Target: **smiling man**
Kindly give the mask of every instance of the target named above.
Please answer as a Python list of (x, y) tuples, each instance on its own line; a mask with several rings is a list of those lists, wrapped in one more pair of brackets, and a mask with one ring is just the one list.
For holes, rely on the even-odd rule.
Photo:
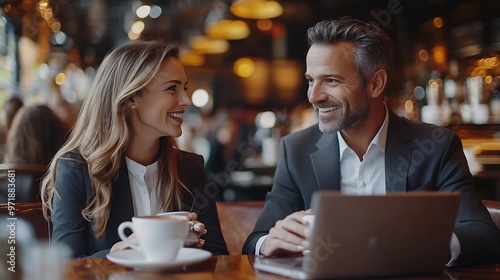
[(357, 195), (384, 195), (389, 192), (434, 191), (461, 192), (461, 203), (453, 235), (450, 241), (450, 259), (448, 265), (464, 265), (500, 262), (500, 231), (493, 222), (472, 184), (472, 180), (460, 139), (450, 130), (437, 126), (411, 121), (396, 115), (388, 109), (384, 102), (384, 94), (393, 59), (392, 45), (388, 36), (377, 27), (349, 17), (319, 22), (307, 32), (310, 48), (307, 54), (305, 76), (308, 82), (308, 99), (318, 116), (318, 124), (284, 137), (280, 144), (280, 160), (276, 169), (274, 186), (266, 198), (265, 207), (252, 232), (244, 245), (243, 253), (269, 256), (300, 252), (307, 248), (306, 238), (308, 233), (301, 220), (311, 205), (312, 194), (319, 190), (337, 190), (344, 194)]

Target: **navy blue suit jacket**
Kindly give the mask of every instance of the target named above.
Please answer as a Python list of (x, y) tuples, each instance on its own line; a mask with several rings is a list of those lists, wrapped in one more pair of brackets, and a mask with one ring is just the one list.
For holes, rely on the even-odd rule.
[[(110, 204), (110, 214), (104, 235), (101, 239), (96, 238), (89, 221), (85, 220), (81, 213), (82, 209), (88, 204), (91, 198), (91, 190), (87, 164), (79, 153), (67, 153), (58, 160), (56, 171), (56, 189), (60, 196), (54, 195), (52, 216), (53, 230), (52, 241), (65, 243), (72, 249), (73, 257), (104, 257), (115, 243), (122, 240), (118, 237), (117, 228), (123, 221), (130, 221), (134, 214), (128, 171), (125, 161), (123, 160), (116, 179), (112, 185), (112, 196)], [(182, 211), (190, 211), (193, 204), (194, 206), (193, 212), (198, 213), (198, 220), (204, 223), (208, 232), (202, 238), (206, 240), (203, 248), (215, 254), (228, 254), (226, 246), (220, 227), (215, 201), (208, 191), (210, 187), (203, 165), (203, 158), (199, 155), (181, 151), (179, 166), (180, 179), (189, 190), (195, 195), (194, 199), (186, 190), (182, 190)]]
[[(460, 140), (457, 135), (448, 129), (423, 123), (409, 121), (390, 112), (385, 155), (386, 192), (433, 191), (461, 191), (461, 202), (454, 231), (460, 241), (461, 253), (458, 260), (459, 265), (500, 262), (500, 230), (493, 222), (487, 210), (483, 205), (478, 194), (473, 188), (472, 179)], [(294, 212), (310, 208), (312, 194), (319, 190), (340, 190), (340, 159), (337, 133), (323, 134), (316, 125), (284, 137), (280, 144), (280, 158), (275, 175), (274, 186), (267, 196), (264, 209), (256, 224), (255, 228), (246, 241), (243, 250), (243, 254), (254, 254), (257, 241), (261, 236), (266, 235), (276, 222)]]

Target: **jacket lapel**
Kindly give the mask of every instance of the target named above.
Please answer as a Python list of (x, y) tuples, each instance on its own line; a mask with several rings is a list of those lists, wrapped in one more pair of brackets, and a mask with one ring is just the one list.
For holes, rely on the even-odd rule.
[(339, 144), (336, 131), (335, 133), (323, 134), (316, 144), (318, 150), (310, 155), (310, 157), (317, 181), (319, 190), (333, 189), (334, 190), (340, 191), (340, 179), (339, 148)]
[(400, 117), (389, 111), (389, 127), (387, 137), (385, 159), (386, 188), (386, 192), (406, 192), (407, 186), (407, 179), (410, 165), (410, 161), (412, 150), (410, 146), (406, 144), (410, 139), (410, 136)]
[(106, 235), (108, 239), (108, 243), (112, 245), (117, 242), (121, 240), (118, 236), (117, 229), (120, 224), (125, 221), (130, 221), (134, 214), (131, 190), (130, 186), (127, 166), (125, 160), (122, 160), (118, 175), (115, 181), (112, 185), (112, 192), (110, 216), (109, 216)]

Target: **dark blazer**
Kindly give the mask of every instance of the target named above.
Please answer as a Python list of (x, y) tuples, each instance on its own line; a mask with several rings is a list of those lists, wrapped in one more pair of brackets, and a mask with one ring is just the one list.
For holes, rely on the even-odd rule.
[[(52, 241), (67, 244), (73, 251), (73, 257), (104, 257), (115, 243), (122, 240), (118, 237), (117, 228), (123, 221), (130, 221), (134, 214), (132, 196), (129, 181), (128, 169), (123, 159), (118, 175), (112, 186), (111, 208), (105, 234), (102, 238), (97, 239), (91, 227), (91, 223), (82, 216), (81, 211), (89, 202), (91, 198), (91, 190), (87, 164), (79, 153), (67, 153), (57, 161), (55, 185), (59, 196), (55, 195), (53, 201), (53, 210), (52, 214), (53, 230)], [(203, 165), (203, 158), (199, 155), (181, 151), (179, 165), (180, 179), (193, 194), (194, 198), (186, 190), (182, 190), (182, 210), (187, 211), (194, 205), (193, 212), (198, 213), (198, 220), (204, 223), (208, 232), (202, 238), (206, 240), (203, 248), (215, 254), (228, 254), (226, 246), (220, 227), (215, 201), (208, 190), (210, 186)]]
[[(390, 112), (385, 155), (386, 192), (430, 191), (461, 191), (461, 202), (454, 231), (460, 241), (461, 253), (457, 262), (462, 265), (469, 264), (500, 262), (500, 230), (493, 222), (487, 210), (482, 204), (480, 197), (473, 188), (472, 179), (460, 140), (456, 134), (445, 128), (418, 122), (409, 121)], [(267, 194), (265, 206), (253, 231), (245, 242), (243, 249), (243, 254), (254, 254), (257, 241), (261, 236), (266, 235), (276, 222), (294, 212), (310, 208), (312, 194), (319, 190), (340, 190), (340, 168), (339, 145), (337, 133), (326, 134), (321, 132), (317, 124), (303, 130), (284, 137), (280, 144), (280, 160), (277, 166), (272, 190)]]

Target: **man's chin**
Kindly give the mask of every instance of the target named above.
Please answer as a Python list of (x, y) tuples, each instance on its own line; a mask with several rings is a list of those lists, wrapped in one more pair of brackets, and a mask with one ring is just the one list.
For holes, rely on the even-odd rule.
[(338, 130), (336, 126), (334, 124), (328, 123), (324, 123), (320, 121), (319, 124), (319, 130), (323, 133), (333, 133), (337, 131)]

